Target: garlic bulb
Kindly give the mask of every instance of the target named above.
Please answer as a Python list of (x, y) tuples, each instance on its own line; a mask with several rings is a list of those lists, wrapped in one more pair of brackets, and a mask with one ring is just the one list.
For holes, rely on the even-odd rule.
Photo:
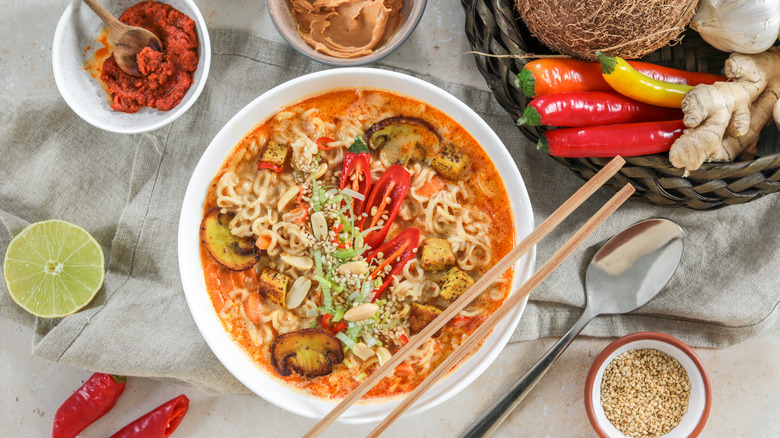
[(760, 53), (770, 48), (777, 39), (780, 31), (780, 0), (700, 0), (696, 13), (691, 22), (691, 27), (699, 33), (703, 39), (717, 49), (728, 52), (738, 52), (748, 54)]

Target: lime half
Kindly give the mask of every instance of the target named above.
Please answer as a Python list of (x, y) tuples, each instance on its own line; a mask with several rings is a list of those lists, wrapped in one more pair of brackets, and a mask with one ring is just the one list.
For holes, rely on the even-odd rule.
[(5, 279), (10, 295), (17, 304), (35, 316), (46, 318), (62, 317), (72, 314), (87, 305), (94, 297), (102, 285), (104, 278), (104, 255), (98, 242), (84, 229), (76, 225), (60, 220), (49, 220), (32, 224), (27, 227), (12, 240), (6, 253), (3, 267)]

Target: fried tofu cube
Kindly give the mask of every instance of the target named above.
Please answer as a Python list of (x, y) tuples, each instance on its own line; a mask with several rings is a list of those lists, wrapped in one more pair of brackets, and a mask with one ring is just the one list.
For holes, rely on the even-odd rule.
[(453, 267), (439, 280), (440, 292), (440, 296), (448, 301), (453, 302), (459, 298), (465, 291), (475, 283), (475, 280), (466, 272), (457, 267)]
[(272, 140), (267, 142), (260, 155), (260, 162), (275, 166), (281, 169), (284, 167), (287, 156), (290, 150), (289, 146), (275, 142)]
[(259, 279), (259, 293), (264, 296), (267, 300), (278, 304), (281, 306), (285, 306), (285, 298), (288, 287), (291, 281), (290, 277), (284, 274), (268, 268), (265, 268), (262, 272)]
[[(409, 317), (410, 334), (414, 335), (420, 332), (438, 316), (442, 313), (442, 310), (434, 306), (414, 302), (411, 307)], [(441, 333), (441, 329), (432, 336), (437, 338)]]
[(427, 238), (424, 243), (421, 255), (421, 263), (423, 270), (428, 271), (445, 270), (455, 265), (455, 255), (450, 244), (446, 239), (436, 238)]
[(452, 180), (458, 180), (464, 178), (470, 169), (471, 161), (470, 157), (456, 146), (451, 144), (444, 144), (437, 155), (433, 159), (430, 164), (432, 168), (438, 172), (443, 177)]

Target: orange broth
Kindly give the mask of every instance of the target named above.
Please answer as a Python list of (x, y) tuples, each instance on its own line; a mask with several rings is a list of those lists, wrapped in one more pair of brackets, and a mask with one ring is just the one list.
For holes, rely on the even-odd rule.
[[(443, 139), (456, 145), (468, 154), (472, 162), (472, 170), (467, 182), (473, 195), (468, 203), (469, 207), (484, 211), (492, 220), (490, 227), (490, 241), (492, 245), (491, 266), (498, 262), (515, 244), (514, 219), (506, 189), (495, 166), (484, 150), (468, 132), (451, 118), (439, 110), (414, 99), (382, 90), (368, 89), (345, 89), (326, 93), (289, 106), (283, 110), (318, 108), (317, 116), (324, 121), (335, 123), (346, 110), (369, 100), (380, 99), (385, 102), (384, 108), (395, 114), (420, 118), (429, 123)], [(268, 344), (257, 347), (251, 342), (241, 325), (222, 320), (225, 328), (233, 338), (265, 373), (311, 395), (324, 398), (342, 398), (359, 385), (362, 379), (347, 373), (340, 373), (336, 380), (331, 375), (305, 379), (294, 373), (286, 377), (279, 376), (271, 363)], [(201, 244), (201, 258), (207, 289), (218, 314), (230, 292), (234, 287), (257, 288), (257, 273), (254, 268), (246, 271), (231, 271), (218, 264)], [(369, 399), (388, 398), (403, 395), (414, 389), (446, 355), (442, 355), (427, 371), (414, 370), (410, 373), (410, 367), (400, 367), (392, 374), (380, 381), (364, 398)], [(272, 117), (258, 125), (232, 150), (212, 182), (205, 201), (204, 212), (216, 205), (216, 187), (221, 176), (245, 160), (257, 160), (251, 154), (249, 147), (258, 135), (267, 133), (276, 120)], [(455, 349), (476, 327), (486, 316), (458, 325), (453, 321), (447, 324), (439, 337), (440, 347), (447, 353)], [(500, 305), (509, 293), (513, 269), (504, 273), (503, 300), (485, 299), (484, 294), (476, 299), (490, 314)], [(490, 197), (483, 193), (479, 185), (487, 185), (495, 195)], [(334, 373), (347, 368), (343, 363), (334, 367)], [(290, 171), (288, 164), (284, 171)], [(484, 273), (486, 267), (476, 277)]]

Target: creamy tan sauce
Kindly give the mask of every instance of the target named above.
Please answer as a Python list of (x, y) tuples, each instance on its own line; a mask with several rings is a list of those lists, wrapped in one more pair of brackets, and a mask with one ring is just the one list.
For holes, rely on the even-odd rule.
[(368, 55), (388, 41), (400, 27), (403, 17), (400, 11), (404, 0), (292, 0), (292, 11), (302, 38), (317, 51), (337, 58), (353, 58)]

